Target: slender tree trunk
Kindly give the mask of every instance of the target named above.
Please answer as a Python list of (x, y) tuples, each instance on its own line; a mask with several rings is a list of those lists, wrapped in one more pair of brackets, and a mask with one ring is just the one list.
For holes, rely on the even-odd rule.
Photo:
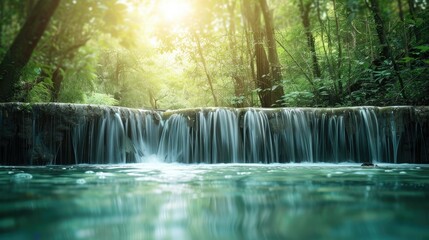
[(4, 6), (6, 1), (0, 1), (0, 48), (2, 48), (3, 42), (4, 25), (5, 23), (4, 14), (5, 10), (5, 6)]
[(390, 47), (385, 29), (385, 26), (383, 18), (381, 16), (381, 12), (380, 7), (378, 3), (378, 0), (370, 0), (371, 5), (370, 8), (373, 14), (374, 20), (375, 21), (377, 34), (382, 48), (380, 55), (382, 61), (383, 60), (390, 59), (392, 62), (393, 67), (395, 75), (399, 83), (400, 87), (400, 91), (403, 98), (406, 99), (405, 89), (404, 85), (403, 80), (400, 74), (398, 64), (397, 66), (396, 60), (393, 55)]
[(265, 25), (265, 31), (267, 39), (268, 59), (269, 59), (270, 71), (272, 78), (272, 83), (274, 87), (272, 90), (271, 95), (272, 101), (275, 106), (282, 106), (282, 97), (284, 96), (284, 92), (282, 84), (282, 80), (281, 65), (278, 56), (274, 30), (273, 15), (272, 11), (269, 8), (266, 0), (259, 0), (260, 5), (264, 19)]
[(252, 47), (253, 47), (250, 34), (248, 29), (249, 28), (245, 27), (246, 44), (247, 54), (248, 52), (249, 63), (251, 75), (252, 78), (254, 83), (256, 83), (257, 79), (256, 80), (255, 60), (254, 62), (255, 54)]
[(152, 109), (158, 109), (158, 103), (157, 105), (158, 99), (155, 98), (155, 95), (154, 95), (152, 90), (149, 90), (149, 99)]
[(347, 69), (348, 69), (347, 85), (346, 90), (349, 97), (351, 95), (351, 91), (350, 87), (352, 84), (352, 61), (354, 61), (354, 59), (352, 59), (351, 52), (353, 48), (353, 47), (350, 46), (350, 44), (347, 44), (346, 47), (347, 47), (348, 65)]
[(310, 12), (311, 2), (309, 2), (304, 5), (303, 0), (299, 0), (299, 8), (300, 10), (302, 23), (304, 28), (307, 40), (307, 44), (309, 48), (311, 56), (312, 62), (312, 67), (314, 78), (320, 78), (321, 76), (321, 72), (317, 57), (315, 46), (315, 43), (313, 35), (311, 31), (310, 19), (309, 14)]
[(264, 32), (261, 25), (260, 18), (261, 11), (258, 4), (251, 4), (250, 1), (243, 1), (243, 6), (246, 19), (249, 23), (252, 30), (253, 40), (253, 44), (255, 52), (256, 66), (256, 85), (259, 89), (258, 94), (262, 107), (271, 107), (276, 103), (272, 101), (271, 93), (273, 85), (272, 82), (272, 78), (270, 75), (270, 66), (267, 55), (265, 51), (264, 44)]
[[(90, 39), (91, 38), (87, 38), (71, 46), (64, 50), (62, 54), (63, 57), (57, 62), (55, 71), (53, 72), (52, 77), (53, 87), (54, 85), (53, 93), (53, 97), (52, 98), (54, 102), (57, 102), (59, 98), (59, 94), (61, 90), (62, 83), (64, 79), (63, 73), (65, 72), (66, 68), (65, 64), (63, 63), (67, 60), (65, 59), (72, 61), (74, 58), (78, 50), (87, 43)], [(122, 71), (123, 73), (123, 67), (122, 65), (121, 69), (122, 70), (116, 74), (118, 75), (114, 75), (119, 82), (119, 76)], [(119, 55), (117, 55), (117, 59), (119, 59)]]
[(331, 62), (330, 56), (327, 51), (325, 41), (325, 30), (326, 28), (324, 23), (323, 22), (320, 9), (320, 0), (317, 0), (317, 14), (320, 27), (320, 30), (321, 42), (325, 58), (328, 66), (328, 70), (330, 78), (332, 79), (336, 78), (334, 76), (334, 68), (332, 63)]
[(381, 51), (380, 54), (381, 60), (385, 60), (389, 58), (390, 54), (390, 49), (388, 45), (387, 35), (386, 34), (384, 22), (381, 16), (381, 11), (379, 5), (378, 0), (369, 0), (371, 5), (370, 8), (373, 14), (374, 21), (378, 39), (381, 47)]
[(15, 91), (14, 86), (19, 80), (22, 70), (30, 59), (33, 52), (45, 30), (49, 22), (49, 21), (59, 4), (60, 0), (44, 0), (38, 2), (24, 24), (14, 41), (5, 55), (0, 65), (0, 101), (10, 101)]
[(204, 69), (210, 89), (213, 99), (215, 106), (219, 106), (218, 103), (218, 101), (216, 95), (214, 91), (213, 82), (213, 80), (208, 70), (205, 58), (201, 44), (201, 42), (199, 36), (194, 31), (194, 39), (196, 40), (197, 46), (197, 51)]
[[(267, 56), (263, 44), (259, 42), (254, 44), (256, 55), (256, 71), (257, 85), (260, 89), (258, 93), (260, 98), (262, 107), (272, 107), (274, 103), (271, 97), (271, 90), (272, 84), (270, 74), (270, 68)], [(254, 38), (259, 39), (259, 36), (254, 36)], [(258, 35), (257, 33), (253, 35)]]
[(339, 22), (338, 16), (337, 13), (338, 9), (337, 8), (336, 0), (333, 0), (334, 14), (336, 27), (336, 31), (338, 47), (338, 52), (337, 71), (337, 81), (338, 91), (337, 96), (342, 96), (343, 90), (343, 86), (341, 78), (342, 78), (342, 70), (341, 72), (343, 58), (342, 56), (343, 52), (342, 45), (342, 40), (340, 35)]
[[(416, 22), (416, 13), (415, 0), (408, 0), (409, 13), (411, 18), (414, 21), (412, 22)], [(415, 38), (416, 44), (418, 45), (420, 43), (421, 35), (415, 25), (411, 27), (411, 31)]]
[(62, 73), (64, 70), (62, 66), (57, 66), (57, 67), (53, 73), (52, 76), (53, 87), (54, 87), (52, 95), (52, 100), (55, 102), (57, 102), (59, 98), (59, 94), (61, 89), (62, 82), (64, 78), (63, 74)]
[(286, 52), (295, 64), (300, 70), (301, 72), (312, 86), (314, 87), (314, 83), (313, 80), (307, 73), (296, 60), (293, 56), (282, 43), (278, 42), (279, 46)]
[[(233, 70), (231, 76), (234, 81), (234, 93), (236, 98), (243, 98), (245, 95), (245, 89), (244, 78), (242, 75), (242, 71), (238, 70), (238, 66), (243, 65), (238, 56), (237, 49), (238, 48), (237, 43), (236, 35), (235, 12), (236, 1), (227, 0), (226, 3), (228, 11), (228, 24), (224, 24), (227, 31), (229, 46), (231, 54), (231, 61), (233, 66)], [(234, 103), (235, 107), (244, 107), (243, 101)]]
[[(398, 12), (399, 17), (402, 27), (402, 33), (404, 44), (403, 42), (404, 47), (404, 51), (406, 59), (408, 56), (409, 58), (409, 48), (410, 50), (409, 41), (409, 32), (408, 32), (405, 20), (403, 9), (402, 0), (397, 0)], [(410, 63), (408, 61), (407, 63), (407, 67), (410, 67)]]
[(375, 58), (374, 49), (374, 45), (372, 35), (372, 31), (369, 22), (369, 17), (366, 13), (365, 15), (365, 21), (366, 35), (368, 36), (369, 44), (369, 51), (371, 62), (374, 62)]
[(402, 4), (402, 0), (397, 0), (398, 11), (399, 17), (402, 23), (404, 21), (404, 17)]
[[(244, 32), (246, 44), (246, 50), (248, 61), (249, 68), (251, 80), (251, 83), (249, 83), (251, 89), (255, 89), (257, 85), (256, 71), (255, 66), (255, 55), (251, 38), (253, 38), (252, 37), (249, 31), (249, 26), (245, 25), (247, 26), (244, 26)], [(250, 106), (255, 106), (257, 105), (257, 101), (255, 100), (253, 92), (252, 92), (250, 96), (251, 96), (251, 102)]]

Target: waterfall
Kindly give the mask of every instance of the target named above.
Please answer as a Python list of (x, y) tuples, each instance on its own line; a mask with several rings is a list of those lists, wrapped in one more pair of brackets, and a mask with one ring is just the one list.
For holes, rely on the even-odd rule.
[(169, 111), (156, 111), (115, 107), (65, 104), (34, 104), (8, 103), (0, 105), (0, 165), (11, 165), (84, 164), (141, 163), (153, 157), (163, 162), (196, 163), (252, 163), (329, 162), (333, 163), (348, 162), (415, 163), (429, 163), (429, 107), (363, 107), (341, 108), (286, 108), (272, 109), (244, 108), (240, 109), (218, 108), (189, 109)]

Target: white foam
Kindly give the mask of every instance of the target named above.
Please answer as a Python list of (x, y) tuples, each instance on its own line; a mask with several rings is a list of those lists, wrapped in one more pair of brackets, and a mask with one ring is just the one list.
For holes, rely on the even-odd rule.
[(27, 173), (18, 173), (14, 175), (13, 175), (11, 180), (15, 182), (22, 182), (31, 180), (34, 177), (31, 174)]
[(78, 179), (77, 178), (76, 183), (81, 185), (86, 184), (86, 180), (81, 178), (82, 179)]

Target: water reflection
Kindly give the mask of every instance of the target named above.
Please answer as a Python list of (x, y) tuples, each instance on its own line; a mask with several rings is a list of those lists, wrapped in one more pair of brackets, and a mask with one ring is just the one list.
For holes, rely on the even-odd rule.
[[(391, 165), (385, 167), (366, 169), (357, 166), (271, 165), (198, 165), (145, 164), (141, 165), (103, 166), (77, 166), (64, 169), (54, 167), (48, 168), (24, 168), (18, 169), (0, 168), (0, 181), (11, 183), (1, 185), (0, 208), (0, 238), (9, 239), (224, 239), (377, 239), (383, 238), (396, 239), (405, 238), (420, 239), (429, 237), (426, 228), (429, 223), (426, 212), (429, 206), (426, 200), (429, 194), (429, 167), (423, 167)], [(31, 174), (32, 178), (18, 182), (14, 181), (11, 172)]]

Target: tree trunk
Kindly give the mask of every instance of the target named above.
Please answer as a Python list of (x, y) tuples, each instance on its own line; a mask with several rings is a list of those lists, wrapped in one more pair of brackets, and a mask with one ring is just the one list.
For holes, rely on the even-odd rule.
[(158, 106), (157, 101), (158, 101), (155, 97), (152, 90), (149, 90), (149, 98), (152, 109), (156, 110), (157, 108), (158, 110)]
[(403, 98), (406, 99), (405, 87), (404, 86), (403, 80), (400, 74), (398, 65), (397, 65), (395, 57), (393, 55), (390, 47), (385, 29), (385, 26), (383, 18), (381, 16), (381, 12), (380, 7), (378, 3), (378, 0), (370, 0), (371, 6), (370, 8), (373, 14), (374, 20), (375, 21), (377, 34), (382, 48), (380, 55), (381, 61), (388, 59), (390, 59), (392, 62), (394, 73), (399, 83), (400, 87), (400, 91)]
[[(403, 42), (404, 48), (405, 57), (408, 58), (409, 56), (410, 43), (409, 38), (410, 35), (407, 28), (407, 24), (405, 21), (405, 19), (403, 9), (402, 0), (397, 0), (398, 12), (398, 13), (402, 27), (402, 33), (404, 44)], [(410, 62), (407, 62), (406, 64), (409, 69), (410, 67)]]
[(273, 85), (271, 80), (270, 71), (270, 67), (264, 45), (263, 33), (260, 21), (260, 17), (261, 11), (257, 4), (253, 4), (251, 5), (250, 1), (243, 1), (244, 14), (246, 18), (249, 23), (252, 30), (253, 40), (253, 44), (255, 52), (256, 66), (256, 85), (258, 88), (258, 94), (262, 107), (271, 107), (276, 103), (272, 101), (271, 92)]
[[(255, 64), (255, 59), (254, 61), (255, 56), (252, 42), (251, 43), (251, 39), (252, 37), (250, 35), (248, 26), (246, 26), (244, 27), (244, 31), (246, 42), (246, 49), (249, 61), (248, 63), (250, 71), (250, 75), (252, 80), (253, 86), (252, 84), (252, 88), (253, 90), (256, 85), (257, 81), (256, 75)], [(256, 104), (254, 99), (254, 95), (252, 92), (251, 97), (251, 106), (255, 106)]]
[(342, 40), (340, 36), (339, 23), (339, 21), (337, 13), (338, 9), (337, 8), (336, 0), (333, 0), (334, 14), (336, 27), (336, 31), (338, 47), (338, 52), (337, 71), (337, 83), (338, 89), (337, 98), (341, 98), (343, 91), (343, 86), (341, 78), (342, 78), (341, 70), (342, 66), (342, 41), (341, 43)]
[(64, 68), (61, 66), (57, 66), (55, 70), (52, 75), (53, 89), (52, 97), (52, 101), (57, 102), (59, 98), (59, 95), (64, 77), (62, 72), (64, 72)]
[(282, 83), (282, 77), (280, 61), (279, 61), (276, 44), (274, 31), (273, 14), (269, 8), (266, 0), (259, 0), (259, 1), (264, 19), (265, 25), (265, 31), (267, 39), (268, 59), (269, 59), (270, 71), (272, 79), (272, 84), (275, 88), (271, 90), (271, 100), (274, 106), (279, 106), (283, 105), (282, 102), (282, 98), (284, 94)]
[(333, 79), (335, 78), (334, 69), (333, 63), (332, 65), (331, 63), (330, 54), (328, 54), (328, 52), (326, 48), (325, 34), (325, 30), (326, 28), (324, 23), (323, 22), (321, 13), (320, 0), (317, 0), (316, 3), (317, 15), (320, 28), (320, 32), (321, 42), (325, 58), (328, 66), (328, 70), (330, 78)]
[(3, 42), (3, 36), (5, 20), (4, 18), (5, 6), (5, 1), (0, 1), (0, 49), (2, 48)]
[(311, 54), (312, 62), (312, 66), (313, 74), (315, 78), (319, 78), (321, 77), (321, 73), (320, 68), (317, 57), (314, 38), (312, 34), (311, 29), (309, 14), (311, 5), (311, 2), (309, 2), (304, 5), (303, 0), (299, 0), (299, 6), (301, 14), (301, 18), (302, 22), (305, 32), (307, 40), (307, 44), (309, 48)]
[[(24, 14), (23, 14), (27, 19), (32, 13), (34, 8), (38, 1), (39, 0), (26, 0), (24, 6)], [(39, 1), (44, 1), (42, 0), (41, 0)]]
[[(409, 13), (411, 18), (413, 21), (415, 23), (417, 19), (416, 18), (416, 8), (414, 4), (415, 4), (415, 0), (408, 0)], [(415, 37), (416, 45), (419, 45), (420, 43), (421, 35), (417, 28), (415, 24), (412, 27), (410, 27), (411, 31)]]
[(0, 101), (10, 101), (15, 91), (14, 86), (19, 80), (22, 70), (30, 59), (33, 52), (45, 30), (49, 22), (49, 21), (59, 4), (60, 0), (44, 0), (38, 2), (29, 16), (12, 44), (6, 53), (0, 65)]
[(377, 34), (381, 48), (380, 56), (382, 61), (388, 59), (390, 55), (390, 49), (388, 45), (387, 35), (386, 34), (384, 22), (381, 16), (381, 11), (379, 5), (378, 0), (369, 0), (371, 5), (370, 8), (372, 12), (375, 24), (375, 26)]
[(293, 56), (281, 42), (277, 41), (279, 45), (289, 56), (295, 64), (300, 70), (301, 72), (305, 77), (311, 85), (312, 86), (314, 87), (314, 83), (313, 80), (301, 66), (296, 60)]
[(251, 72), (251, 76), (255, 83), (256, 83), (256, 74), (255, 65), (254, 61), (255, 55), (252, 42), (251, 39), (252, 37), (249, 32), (249, 30), (246, 26), (245, 30), (246, 44), (246, 48), (249, 59), (250, 70)]
[[(232, 1), (228, 0), (226, 3), (228, 11), (228, 16), (229, 20), (227, 25), (225, 22), (225, 27), (227, 31), (229, 47), (231, 54), (231, 60), (233, 67), (232, 71), (231, 76), (234, 81), (234, 94), (237, 99), (245, 97), (245, 87), (244, 78), (241, 71), (237, 69), (237, 67), (243, 65), (238, 56), (237, 49), (236, 29), (235, 18), (234, 20), (235, 15), (234, 13), (235, 11), (236, 1)], [(233, 105), (236, 107), (242, 107), (244, 106), (243, 102), (237, 102)]]
[(216, 95), (214, 91), (213, 82), (213, 80), (208, 70), (206, 62), (201, 44), (200, 39), (197, 33), (194, 32), (194, 37), (196, 41), (197, 45), (197, 51), (204, 69), (210, 89), (213, 99), (214, 103), (217, 108), (218, 105), (219, 107), (218, 102)]
[[(268, 60), (263, 44), (260, 42), (255, 42), (254, 45), (256, 56), (256, 71), (257, 85), (259, 89), (258, 93), (260, 98), (262, 107), (271, 107), (276, 103), (272, 101), (271, 95), (271, 91), (272, 85), (270, 74), (270, 68)], [(262, 40), (260, 36), (255, 36), (260, 34), (255, 33), (253, 38)]]

